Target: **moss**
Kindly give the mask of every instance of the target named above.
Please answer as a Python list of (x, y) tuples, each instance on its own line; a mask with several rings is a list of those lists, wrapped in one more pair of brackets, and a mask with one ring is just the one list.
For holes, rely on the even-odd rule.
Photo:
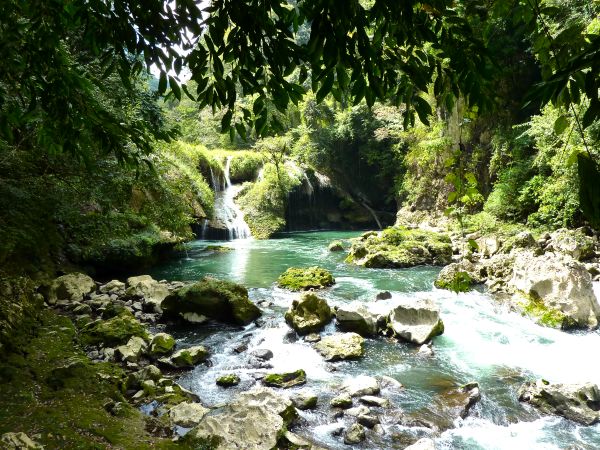
[[(28, 340), (19, 353), (12, 353), (0, 362), (0, 395), (3, 400), (0, 404), (0, 434), (11, 431), (22, 431), (49, 449), (95, 449), (110, 448), (145, 449), (150, 448), (169, 449), (174, 448), (185, 449), (190, 447), (152, 436), (146, 430), (146, 417), (125, 401), (119, 389), (119, 385), (125, 374), (118, 366), (107, 363), (93, 364), (78, 347), (77, 333), (71, 321), (45, 309), (40, 314), (37, 331), (28, 335)], [(122, 406), (117, 416), (106, 411), (104, 404), (120, 402)]]
[(218, 378), (215, 383), (220, 386), (227, 387), (233, 386), (239, 384), (240, 380), (239, 376), (235, 374), (228, 374)]
[(301, 268), (289, 267), (278, 279), (278, 286), (294, 291), (299, 291), (313, 289), (318, 289), (333, 285), (335, 280), (331, 273), (325, 269), (314, 266), (307, 268)]
[(300, 369), (293, 372), (281, 373), (275, 373), (266, 375), (263, 380), (263, 383), (268, 386), (282, 388), (288, 388), (306, 383), (306, 374), (304, 370)]
[(467, 272), (463, 271), (454, 271), (448, 276), (440, 277), (436, 278), (434, 284), (436, 288), (449, 290), (456, 293), (469, 292), (472, 288), (473, 280)]
[(89, 345), (102, 343), (107, 346), (115, 346), (125, 344), (133, 336), (138, 336), (148, 340), (148, 333), (143, 325), (127, 309), (116, 316), (105, 321), (96, 322), (83, 329), (81, 338), (84, 343)]
[(543, 301), (536, 296), (524, 293), (520, 293), (524, 297), (524, 301), (520, 302), (519, 304), (524, 314), (535, 319), (536, 322), (544, 326), (554, 328), (569, 328), (570, 325), (568, 317), (561, 311), (555, 308), (549, 307), (543, 303)]
[(451, 263), (452, 249), (450, 238), (446, 234), (414, 229), (414, 230), (398, 226), (387, 228), (380, 233), (366, 233), (358, 239), (353, 240), (351, 248), (345, 262), (376, 268), (400, 268), (426, 264), (443, 265)]
[(235, 250), (231, 247), (230, 247), (219, 245), (209, 245), (204, 248), (205, 251), (211, 251), (217, 253), (225, 253)]
[(328, 250), (332, 252), (336, 252), (343, 251), (344, 249), (344, 244), (343, 242), (339, 240), (335, 240), (330, 243), (328, 247)]
[(303, 335), (313, 332), (317, 332), (330, 322), (333, 316), (331, 309), (325, 300), (311, 293), (304, 293), (300, 300), (294, 300), (290, 309), (285, 314), (285, 321), (300, 334)]

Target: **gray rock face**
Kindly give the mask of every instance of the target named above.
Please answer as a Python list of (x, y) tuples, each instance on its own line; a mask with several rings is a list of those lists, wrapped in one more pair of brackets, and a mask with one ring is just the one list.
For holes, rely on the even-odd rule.
[(231, 403), (212, 414), (206, 415), (190, 433), (193, 438), (219, 441), (216, 450), (270, 450), (276, 447), (278, 439), (285, 432), (287, 427), (295, 416), (295, 411), (290, 400), (267, 388), (259, 388), (239, 394)]
[(428, 341), (434, 337), (443, 333), (444, 329), (444, 325), (439, 315), (439, 310), (433, 301), (426, 299), (419, 299), (411, 301), (406, 301), (395, 307), (390, 313), (388, 321), (388, 325), (395, 335), (405, 340), (420, 345)]
[(158, 282), (148, 275), (143, 275), (141, 276), (127, 278), (127, 286), (126, 295), (130, 297), (142, 299), (144, 303), (144, 310), (155, 313), (162, 313), (161, 303), (170, 293), (167, 285)]
[(356, 333), (338, 333), (323, 338), (313, 346), (327, 361), (333, 361), (358, 358), (364, 355), (364, 339)]
[(169, 411), (169, 417), (174, 424), (184, 427), (192, 427), (198, 424), (211, 409), (206, 408), (199, 403), (183, 402), (173, 407)]
[(367, 307), (362, 302), (352, 302), (351, 304), (345, 305), (338, 308), (336, 312), (336, 320), (339, 328), (345, 331), (352, 331), (364, 336), (371, 336), (377, 334), (377, 315), (371, 313)]
[(557, 327), (572, 327), (593, 328), (598, 326), (600, 315), (600, 307), (593, 291), (591, 276), (584, 265), (568, 256), (549, 253), (537, 256), (531, 252), (521, 252), (515, 259), (512, 277), (508, 284), (511, 290), (524, 298), (516, 300), (525, 305), (526, 312), (531, 312), (535, 315), (537, 310), (541, 324)]
[(54, 280), (53, 280), (49, 288), (47, 297), (46, 299), (49, 304), (56, 304), (56, 302), (62, 300), (71, 302), (83, 300), (84, 296), (95, 290), (96, 285), (92, 278), (82, 273), (72, 273), (58, 277)]
[(550, 384), (542, 380), (525, 383), (519, 390), (519, 400), (530, 404), (534, 406), (544, 413), (560, 415), (570, 420), (586, 425), (591, 425), (600, 421), (600, 390), (598, 386), (592, 383), (567, 385), (569, 384)]

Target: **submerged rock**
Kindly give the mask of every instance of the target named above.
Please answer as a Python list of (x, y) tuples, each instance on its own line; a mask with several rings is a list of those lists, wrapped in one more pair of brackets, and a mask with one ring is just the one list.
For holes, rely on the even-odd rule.
[(548, 253), (538, 256), (530, 252), (521, 252), (515, 259), (512, 276), (508, 284), (510, 289), (516, 293), (517, 305), (527, 314), (534, 317), (540, 324), (556, 328), (568, 328), (572, 327), (589, 328), (594, 328), (598, 326), (600, 315), (600, 307), (594, 293), (591, 276), (584, 265), (570, 257)]
[(173, 407), (169, 411), (169, 417), (174, 424), (184, 427), (192, 427), (198, 424), (202, 419), (210, 410), (199, 403), (183, 402)]
[(401, 268), (427, 264), (444, 265), (451, 263), (452, 253), (452, 246), (449, 236), (445, 234), (415, 229), (410, 230), (404, 227), (390, 227), (375, 235), (365, 235), (352, 241), (352, 245), (346, 262), (373, 268)]
[(162, 301), (162, 308), (166, 314), (185, 318), (187, 313), (194, 313), (222, 321), (242, 325), (246, 325), (261, 315), (260, 309), (249, 300), (247, 288), (232, 282), (206, 277), (201, 281), (177, 290)]
[(49, 304), (54, 304), (58, 301), (69, 301), (67, 302), (81, 301), (88, 294), (95, 290), (96, 286), (94, 280), (86, 274), (80, 273), (72, 273), (58, 277), (52, 281), (47, 291), (46, 300)]
[(142, 299), (144, 303), (144, 310), (155, 313), (162, 313), (161, 302), (168, 296), (170, 292), (166, 284), (160, 283), (148, 275), (143, 275), (141, 276), (131, 277), (127, 279), (127, 286), (126, 295), (129, 297)]
[(358, 358), (364, 355), (364, 340), (359, 334), (350, 332), (351, 333), (337, 333), (333, 335), (325, 337), (315, 344), (314, 347), (327, 361), (333, 361)]
[(368, 308), (361, 302), (353, 302), (347, 305), (341, 306), (336, 310), (336, 321), (339, 328), (345, 331), (352, 331), (364, 336), (372, 336), (377, 334), (377, 326), (378, 316), (370, 312)]
[(286, 322), (300, 334), (302, 335), (318, 331), (331, 321), (333, 314), (329, 306), (325, 300), (311, 293), (306, 293), (298, 300), (294, 300), (290, 308), (285, 315)]
[(388, 326), (393, 332), (397, 336), (410, 342), (420, 345), (428, 341), (434, 337), (443, 333), (444, 329), (444, 325), (439, 316), (439, 310), (433, 301), (426, 299), (416, 299), (411, 301), (405, 301), (397, 306), (390, 312), (388, 320)]
[(600, 390), (598, 386), (592, 383), (582, 384), (551, 384), (543, 380), (538, 380), (534, 382), (527, 382), (520, 388), (518, 393), (520, 401), (526, 402), (537, 408), (543, 413), (560, 415), (570, 420), (586, 425), (591, 425), (600, 421)]
[(263, 383), (268, 386), (280, 388), (288, 388), (306, 383), (306, 374), (304, 370), (300, 369), (293, 372), (279, 373), (274, 373), (266, 375), (263, 379)]
[(291, 401), (268, 388), (258, 388), (240, 394), (229, 404), (210, 415), (205, 415), (198, 425), (190, 431), (190, 438), (213, 443), (216, 450), (270, 450), (276, 447), (278, 441), (294, 418), (296, 413)]
[(319, 289), (333, 285), (335, 280), (331, 273), (327, 270), (319, 267), (314, 266), (307, 268), (301, 268), (289, 267), (278, 279), (278, 286), (294, 291), (299, 291), (315, 289)]

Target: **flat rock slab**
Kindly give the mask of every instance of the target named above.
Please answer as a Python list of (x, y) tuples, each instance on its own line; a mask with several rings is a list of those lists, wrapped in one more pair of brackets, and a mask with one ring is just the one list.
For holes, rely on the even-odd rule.
[(358, 333), (338, 333), (323, 338), (313, 346), (327, 361), (333, 361), (359, 358), (364, 355), (364, 339)]

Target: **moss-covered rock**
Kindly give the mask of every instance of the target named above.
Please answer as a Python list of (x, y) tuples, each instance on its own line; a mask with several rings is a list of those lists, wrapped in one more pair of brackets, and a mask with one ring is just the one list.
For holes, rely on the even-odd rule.
[(173, 354), (170, 358), (161, 359), (160, 362), (178, 368), (188, 368), (193, 367), (201, 362), (205, 361), (208, 357), (209, 353), (207, 349), (203, 346), (199, 345), (179, 350)]
[(481, 268), (466, 259), (460, 262), (449, 264), (442, 269), (438, 275), (434, 283), (435, 287), (442, 289), (446, 289), (455, 292), (466, 292), (470, 291), (473, 285), (484, 282), (484, 278), (481, 274)]
[(220, 377), (216, 379), (216, 384), (223, 387), (227, 387), (234, 386), (240, 383), (240, 379), (238, 375), (234, 374), (228, 374)]
[(162, 356), (167, 354), (171, 352), (175, 345), (175, 339), (170, 334), (164, 333), (158, 333), (153, 336), (150, 343), (149, 352), (152, 356)]
[(339, 240), (334, 240), (336, 241), (333, 241), (329, 244), (328, 249), (331, 252), (337, 252), (344, 251), (344, 244), (343, 242)]
[(300, 369), (293, 372), (279, 373), (274, 373), (266, 375), (263, 380), (264, 384), (271, 387), (288, 388), (306, 383), (306, 374), (304, 370)]
[(331, 273), (327, 270), (319, 267), (314, 266), (307, 268), (303, 268), (289, 267), (278, 279), (278, 286), (294, 291), (298, 291), (315, 289), (319, 289), (333, 285), (335, 280)]
[(82, 330), (82, 341), (87, 344), (98, 344), (102, 343), (106, 346), (114, 346), (126, 344), (132, 336), (138, 336), (144, 339), (148, 339), (148, 334), (144, 326), (127, 310), (123, 310), (121, 313), (114, 317), (105, 321), (93, 322)]
[(92, 278), (85, 274), (81, 273), (71, 273), (59, 277), (52, 281), (47, 290), (46, 300), (49, 304), (53, 304), (60, 300), (75, 301), (81, 301), (84, 297), (95, 289), (96, 285)]
[(378, 268), (400, 268), (421, 265), (445, 265), (451, 263), (452, 249), (450, 238), (446, 234), (402, 227), (390, 227), (377, 234), (365, 234), (359, 238), (352, 240), (352, 245), (345, 262), (367, 267)]
[(330, 308), (325, 300), (311, 293), (304, 293), (299, 300), (294, 300), (290, 308), (285, 314), (285, 321), (301, 335), (307, 334), (321, 330), (327, 324), (332, 320), (333, 314)]
[(169, 315), (184, 318), (186, 314), (193, 313), (225, 322), (246, 325), (261, 315), (260, 309), (249, 300), (247, 288), (233, 282), (207, 277), (202, 280), (189, 286), (179, 289), (163, 300), (162, 304), (163, 312)]

